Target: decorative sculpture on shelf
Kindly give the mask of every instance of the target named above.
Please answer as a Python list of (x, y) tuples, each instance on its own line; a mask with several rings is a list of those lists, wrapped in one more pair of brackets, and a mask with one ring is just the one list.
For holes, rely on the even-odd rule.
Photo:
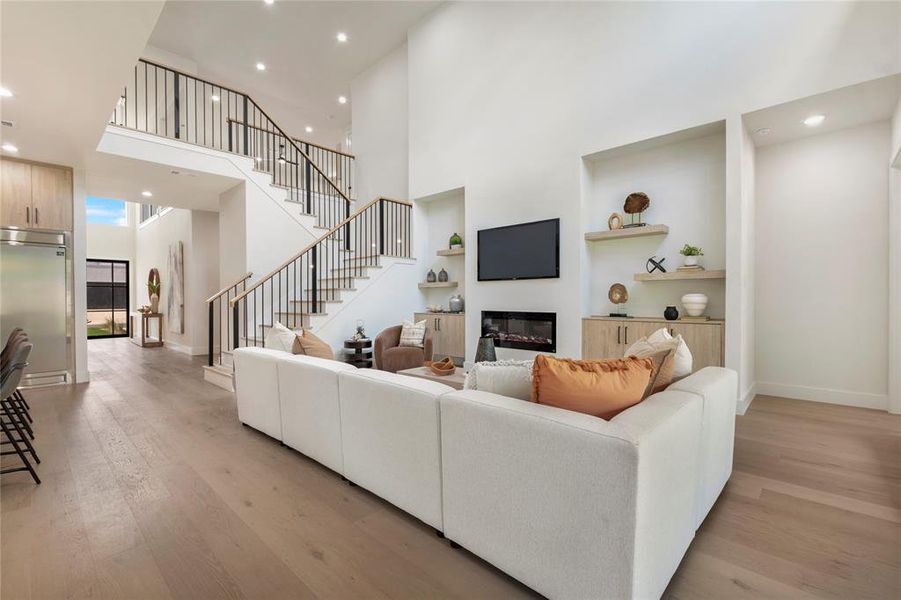
[[(650, 205), (650, 199), (647, 194), (640, 192), (633, 192), (627, 196), (624, 205), (624, 211), (630, 215), (630, 223), (623, 226), (626, 228), (646, 226), (646, 223), (642, 222), (641, 218), (642, 214)], [(634, 217), (637, 213), (639, 222), (635, 222)]]
[(667, 273), (666, 269), (662, 263), (666, 260), (665, 257), (660, 259), (656, 259), (656, 256), (653, 256), (647, 260), (646, 265), (646, 269), (648, 273), (652, 273), (658, 270), (662, 273)]
[(619, 307), (616, 312), (611, 312), (608, 316), (615, 317), (628, 317), (624, 306), (629, 299), (629, 295), (628, 291), (624, 285), (620, 283), (614, 283), (610, 288), (608, 292), (608, 298), (610, 302)]
[(442, 268), (438, 274), (438, 281), (441, 282), (448, 282), (449, 278), (448, 274), (446, 270)]
[(611, 230), (618, 230), (623, 228), (623, 220), (622, 215), (617, 212), (613, 212), (608, 219), (608, 228)]
[(429, 283), (433, 283), (437, 281), (437, 277), (435, 273), (432, 269), (430, 269), (427, 274), (426, 281)]

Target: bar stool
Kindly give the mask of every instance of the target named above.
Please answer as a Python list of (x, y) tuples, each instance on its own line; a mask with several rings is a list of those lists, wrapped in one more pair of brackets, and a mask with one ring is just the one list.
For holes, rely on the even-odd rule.
[[(0, 452), (0, 455), (8, 455), (17, 454), (24, 466), (0, 470), (0, 475), (23, 471), (28, 471), (37, 484), (41, 483), (40, 479), (29, 461), (26, 451), (30, 453), (38, 464), (40, 461), (16, 417), (17, 412), (11, 399), (15, 397), (15, 392), (21, 379), (22, 374), (33, 346), (29, 341), (19, 341), (9, 354), (9, 362), (0, 382), (0, 426), (0, 430), (8, 438), (3, 444), (10, 444), (14, 450)], [(25, 450), (21, 449), (24, 444)]]
[[(13, 395), (9, 400), (10, 406), (16, 419), (32, 440), (36, 437), (30, 424), (33, 420), (30, 414), (29, 407), (22, 394), (21, 390), (16, 389)], [(0, 355), (0, 380), (5, 378), (10, 367), (11, 358), (17, 347), (20, 343), (28, 342), (27, 334), (22, 330), (17, 328), (10, 336), (5, 347)]]

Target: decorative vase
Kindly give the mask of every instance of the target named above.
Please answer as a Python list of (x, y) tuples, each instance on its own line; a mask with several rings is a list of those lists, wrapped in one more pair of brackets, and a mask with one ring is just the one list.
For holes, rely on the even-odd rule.
[(462, 239), (456, 232), (449, 238), (449, 248), (454, 249), (463, 248), (463, 243)]
[(441, 282), (447, 282), (448, 280), (448, 274), (445, 269), (442, 268), (438, 275), (438, 281)]
[(683, 296), (681, 300), (683, 307), (688, 315), (694, 317), (699, 317), (703, 315), (708, 303), (708, 297), (702, 293), (691, 293)]
[(427, 276), (426, 280), (428, 283), (432, 283), (436, 282), (437, 278), (435, 272), (431, 269), (427, 272)]
[(159, 302), (160, 298), (159, 298), (158, 294), (150, 294), (150, 303), (151, 301), (150, 307), (151, 313), (155, 314), (159, 314)]
[(484, 336), (479, 338), (477, 350), (475, 358), (475, 362), (494, 362), (497, 360), (496, 355), (494, 341), (491, 337)]
[(694, 267), (698, 266), (699, 262), (699, 256), (695, 255), (691, 256), (684, 256), (683, 265), (686, 267)]
[(667, 306), (664, 312), (664, 317), (666, 320), (673, 321), (679, 319), (679, 312), (675, 306)]
[(449, 299), (449, 308), (450, 312), (462, 312), (464, 307), (464, 301), (462, 297), (458, 293)]

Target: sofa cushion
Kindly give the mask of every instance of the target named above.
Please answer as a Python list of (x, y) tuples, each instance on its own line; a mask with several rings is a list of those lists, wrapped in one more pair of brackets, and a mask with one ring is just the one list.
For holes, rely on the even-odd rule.
[(401, 347), (410, 347), (423, 348), (427, 323), (426, 319), (418, 322), (404, 321), (398, 345)]
[(334, 353), (331, 348), (327, 343), (307, 329), (303, 329), (302, 334), (297, 334), (296, 339), (305, 355), (323, 359), (334, 360)]
[(464, 389), (481, 390), (509, 397), (527, 401), (531, 400), (533, 360), (501, 360), (503, 361), (482, 362), (476, 363), (465, 376)]
[(532, 401), (609, 419), (625, 409), (642, 401), (652, 373), (653, 363), (651, 359), (632, 357), (623, 359), (587, 360), (558, 359), (540, 354), (535, 360), (533, 371)]
[(267, 349), (278, 350), (290, 353), (296, 353), (295, 340), (297, 337), (297, 333), (291, 330), (277, 320), (267, 332), (264, 339), (264, 347)]
[(239, 420), (243, 423), (279, 440), (282, 440), (282, 419), (280, 410), (277, 365), (280, 360), (291, 355), (279, 350), (250, 347), (235, 349), (233, 356), (236, 400)]

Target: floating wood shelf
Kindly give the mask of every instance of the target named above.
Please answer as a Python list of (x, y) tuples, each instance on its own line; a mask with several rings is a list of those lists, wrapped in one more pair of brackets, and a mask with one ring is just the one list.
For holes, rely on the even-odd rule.
[(447, 282), (419, 283), (419, 289), (436, 288), (453, 288), (458, 286), (458, 282), (452, 281)]
[(450, 256), (465, 255), (465, 248), (458, 248), (456, 249), (445, 249), (439, 250), (435, 253), (439, 256)]
[(666, 235), (669, 231), (669, 227), (665, 225), (647, 225), (642, 227), (624, 228), (613, 230), (590, 232), (585, 234), (586, 241), (598, 241), (627, 238), (634, 238), (658, 235)]
[(654, 273), (638, 273), (634, 275), (634, 281), (658, 281), (681, 280), (726, 279), (726, 270), (701, 270), (699, 271), (675, 271), (663, 273), (656, 272)]

